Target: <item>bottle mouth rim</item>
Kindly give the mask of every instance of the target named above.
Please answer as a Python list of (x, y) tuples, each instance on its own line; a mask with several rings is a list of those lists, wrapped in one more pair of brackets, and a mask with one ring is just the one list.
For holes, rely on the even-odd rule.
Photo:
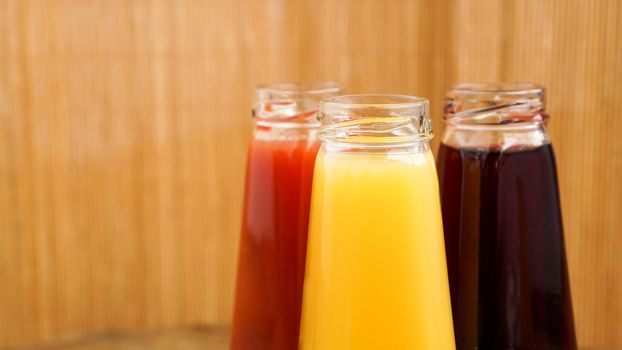
[(546, 89), (542, 84), (527, 82), (468, 82), (455, 85), (450, 88), (448, 92), (448, 96), (455, 95), (484, 95), (488, 94), (501, 95), (511, 95), (515, 96), (528, 95), (545, 95)]
[(471, 82), (456, 85), (449, 89), (446, 94), (443, 119), (446, 124), (468, 128), (482, 128), (501, 127), (505, 129), (512, 128), (528, 128), (536, 124), (546, 123), (548, 116), (545, 111), (545, 98), (546, 90), (544, 86), (540, 84), (527, 82), (509, 82), (475, 83)]
[(303, 96), (308, 95), (308, 96), (338, 93), (344, 89), (344, 85), (331, 81), (302, 81), (298, 82), (294, 81), (285, 81), (281, 82), (257, 85), (256, 91), (279, 96)]
[(397, 94), (351, 94), (349, 95), (342, 95), (324, 99), (320, 103), (320, 110), (323, 111), (335, 109), (349, 110), (367, 108), (372, 108), (375, 110), (403, 109), (421, 107), (427, 108), (429, 104), (428, 98)]
[(342, 84), (330, 81), (303, 81), (299, 82), (289, 81), (261, 85), (256, 88), (256, 97), (253, 109), (253, 117), (260, 125), (275, 127), (311, 127), (319, 127), (319, 123), (315, 117), (322, 99), (337, 95), (345, 89)]
[(318, 118), (322, 124), (317, 138), (323, 142), (369, 148), (387, 147), (392, 145), (398, 146), (429, 141), (433, 137), (431, 119), (429, 115), (429, 103), (426, 98), (413, 96), (392, 94), (361, 94), (338, 96), (321, 100)]

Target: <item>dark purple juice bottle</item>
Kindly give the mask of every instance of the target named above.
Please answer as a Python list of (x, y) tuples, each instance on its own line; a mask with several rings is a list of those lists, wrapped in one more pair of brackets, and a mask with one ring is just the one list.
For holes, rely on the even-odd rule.
[(547, 116), (544, 111), (544, 88), (531, 84), (467, 84), (457, 86), (449, 92), (445, 112), (447, 126), (438, 155), (438, 166), (449, 277), (457, 349), (576, 349), (576, 344), (554, 155), (545, 127)]

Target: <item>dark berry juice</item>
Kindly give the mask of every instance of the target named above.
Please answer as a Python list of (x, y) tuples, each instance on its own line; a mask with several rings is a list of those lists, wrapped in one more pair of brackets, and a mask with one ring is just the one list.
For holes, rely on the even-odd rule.
[(576, 343), (566, 261), (554, 155), (550, 144), (524, 150), (496, 151), (488, 149), (455, 148), (442, 144), (439, 151), (438, 166), (449, 277), (457, 349), (576, 349)]

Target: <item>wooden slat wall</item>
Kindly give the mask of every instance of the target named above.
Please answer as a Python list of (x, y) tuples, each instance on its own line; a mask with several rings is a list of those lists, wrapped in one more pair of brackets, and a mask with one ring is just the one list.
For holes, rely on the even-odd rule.
[(443, 131), (440, 116), (443, 92), (449, 85), (466, 80), (533, 80), (549, 86), (550, 128), (557, 152), (577, 329), (582, 346), (622, 346), (622, 275), (616, 253), (622, 249), (622, 120), (622, 3), (615, 0), (440, 0), (391, 1), (351, 0), (233, 0), (229, 1), (101, 0), (0, 0), (0, 347), (30, 343), (70, 334), (112, 329), (134, 329), (199, 323), (225, 326), (230, 322), (246, 143), (251, 132), (250, 110), (253, 86), (261, 82), (304, 79), (331, 79), (345, 82), (352, 92), (398, 92), (430, 97), (438, 135)]

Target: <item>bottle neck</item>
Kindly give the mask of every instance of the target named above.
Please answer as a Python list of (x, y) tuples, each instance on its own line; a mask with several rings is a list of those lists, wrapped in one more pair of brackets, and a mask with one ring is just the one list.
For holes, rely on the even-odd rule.
[(531, 83), (467, 83), (455, 86), (449, 90), (445, 101), (444, 116), (446, 128), (442, 141), (445, 145), (460, 148), (471, 148), (497, 150), (525, 149), (539, 146), (550, 143), (546, 127), (548, 116), (545, 109), (545, 90), (543, 86)]
[(356, 154), (365, 155), (380, 155), (384, 154), (389, 155), (426, 153), (426, 152), (430, 151), (429, 141), (412, 142), (399, 144), (372, 144), (370, 148), (370, 144), (350, 143), (344, 143), (324, 140), (322, 143), (322, 148), (325, 152), (330, 153)]
[(432, 126), (427, 100), (419, 97), (399, 95), (347, 95), (325, 100), (320, 103), (320, 111), (318, 115), (321, 125), (318, 138), (322, 141), (327, 152), (370, 154), (405, 154), (425, 151), (430, 149), (428, 143), (433, 137)]
[(317, 82), (282, 82), (259, 86), (256, 91), (256, 98), (252, 113), (255, 124), (254, 139), (267, 140), (315, 140), (316, 134), (320, 124), (316, 117), (320, 100), (336, 96), (343, 90), (343, 86), (337, 83), (325, 81)]
[(317, 139), (318, 125), (309, 125), (305, 123), (277, 123), (267, 124), (258, 122), (255, 124), (254, 135), (254, 140), (273, 141), (305, 141), (315, 142)]
[(447, 123), (442, 139), (442, 143), (453, 148), (461, 148), (499, 150), (503, 151), (510, 150), (520, 150), (533, 148), (548, 144), (550, 143), (550, 138), (544, 123), (532, 123), (517, 125), (478, 126)]

